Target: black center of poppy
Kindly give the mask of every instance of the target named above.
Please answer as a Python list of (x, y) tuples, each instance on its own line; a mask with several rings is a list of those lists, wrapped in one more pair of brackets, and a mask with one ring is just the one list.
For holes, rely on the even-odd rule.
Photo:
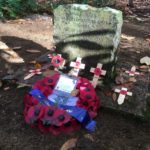
[(40, 109), (36, 109), (34, 113), (35, 116), (38, 116), (40, 112)]
[(83, 105), (88, 106), (88, 102), (83, 102)]
[(57, 58), (55, 61), (56, 64), (59, 64), (60, 62), (59, 58), (58, 60)]
[(48, 79), (48, 83), (52, 83), (53, 81), (53, 79)]
[(88, 94), (84, 96), (88, 99), (91, 99), (91, 95)]
[(46, 119), (43, 120), (43, 125), (46, 126), (50, 126), (51, 125), (51, 121)]
[(87, 88), (86, 86), (85, 91), (89, 92), (87, 91), (90, 91), (90, 88)]
[(54, 112), (53, 110), (49, 109), (47, 113), (48, 116), (52, 116)]
[(66, 123), (65, 122), (64, 126), (67, 127), (71, 126), (71, 122), (70, 121)]
[(59, 121), (62, 121), (66, 118), (62, 115), (59, 115), (58, 117)]

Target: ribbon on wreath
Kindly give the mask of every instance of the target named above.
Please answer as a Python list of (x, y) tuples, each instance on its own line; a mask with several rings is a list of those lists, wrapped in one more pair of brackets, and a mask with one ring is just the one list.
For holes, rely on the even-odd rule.
[[(92, 120), (89, 115), (88, 111), (82, 108), (77, 107), (75, 106), (71, 106), (60, 104), (58, 102), (57, 107), (58, 107), (63, 109), (74, 118), (79, 121), (82, 125), (84, 127), (88, 130), (90, 131), (94, 131), (95, 129), (96, 121)], [(46, 98), (46, 96), (38, 89), (34, 89), (30, 91), (30, 95), (31, 95), (35, 98), (42, 104), (48, 106), (56, 106), (56, 103), (53, 102)]]

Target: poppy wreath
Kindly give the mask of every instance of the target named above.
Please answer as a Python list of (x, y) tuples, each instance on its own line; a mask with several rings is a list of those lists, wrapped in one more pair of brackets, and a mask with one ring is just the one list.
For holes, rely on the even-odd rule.
[(95, 126), (95, 121), (91, 120), (97, 116), (97, 112), (99, 107), (100, 107), (100, 101), (96, 93), (94, 88), (88, 79), (80, 77), (77, 83), (76, 89), (80, 90), (79, 91), (78, 96), (77, 94), (78, 99), (76, 103), (76, 106), (70, 108), (69, 106), (65, 106), (59, 107), (58, 105), (52, 104), (45, 104), (46, 101), (49, 95), (51, 95), (60, 75), (61, 74), (57, 73), (52, 76), (46, 77), (42, 79), (37, 81), (33, 86), (31, 92), (25, 95), (24, 102), (25, 106), (23, 115), (24, 113), (25, 122), (31, 126), (31, 127), (35, 127), (39, 128), (42, 132), (46, 133), (50, 132), (54, 134), (55, 135), (57, 135), (61, 133), (66, 133), (78, 130), (82, 126), (91, 131), (93, 131)]

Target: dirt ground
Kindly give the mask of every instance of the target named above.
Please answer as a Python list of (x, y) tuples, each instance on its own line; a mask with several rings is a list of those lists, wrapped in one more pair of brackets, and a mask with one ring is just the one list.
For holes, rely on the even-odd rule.
[[(5, 85), (11, 88), (8, 90), (4, 90), (4, 87), (0, 89), (0, 150), (59, 150), (66, 141), (71, 138), (77, 138), (77, 146), (73, 149), (78, 150), (150, 150), (150, 124), (147, 122), (134, 117), (109, 110), (101, 108), (99, 111), (98, 117), (96, 119), (97, 123), (97, 127), (96, 132), (92, 134), (88, 134), (88, 132), (83, 129), (77, 132), (66, 135), (54, 136), (50, 134), (44, 134), (40, 133), (37, 129), (32, 129), (27, 125), (25, 124), (22, 112), (23, 112), (23, 97), (25, 93), (28, 89), (24, 88), (22, 89), (18, 89), (13, 85)], [(24, 59), (26, 63), (43, 54), (53, 46), (52, 41), (52, 25), (51, 18), (48, 16), (31, 15), (27, 19), (15, 21), (0, 22), (0, 34), (1, 40), (13, 48), (13, 47), (20, 46), (21, 48), (16, 50), (20, 57)], [(145, 39), (149, 34), (149, 28), (150, 18), (142, 17), (147, 21), (139, 21), (135, 19), (127, 17), (129, 18), (125, 18), (123, 29), (123, 34), (135, 37), (135, 41), (131, 43), (134, 48), (127, 49), (123, 49), (120, 47), (119, 57), (123, 57), (125, 60), (129, 57), (127, 51), (132, 50), (134, 56), (133, 63), (139, 62), (139, 58), (146, 55), (146, 54), (150, 56), (149, 46), (150, 46), (149, 42), (145, 41)], [(5, 66), (6, 62), (0, 57), (0, 70), (1, 76), (5, 75), (6, 71)], [(29, 49), (36, 50), (40, 50), (40, 53), (30, 53), (25, 50)], [(14, 70), (23, 65), (16, 64), (12, 64), (14, 69)], [(122, 43), (129, 42), (122, 38)]]

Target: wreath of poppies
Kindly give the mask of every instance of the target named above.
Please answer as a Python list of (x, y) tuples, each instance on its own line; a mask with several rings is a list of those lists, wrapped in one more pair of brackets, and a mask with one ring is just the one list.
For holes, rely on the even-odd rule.
[[(50, 132), (54, 134), (55, 135), (57, 135), (61, 133), (65, 133), (74, 131), (80, 129), (81, 126), (85, 126), (84, 125), (74, 117), (69, 114), (65, 109), (61, 108), (56, 105), (45, 105), (39, 101), (37, 97), (35, 97), (30, 93), (25, 96), (24, 101), (25, 107), (24, 111), (24, 115), (26, 123), (30, 125), (32, 127), (38, 127), (41, 131), (45, 133)], [(95, 90), (91, 83), (85, 78), (79, 77), (76, 88), (76, 89), (80, 90), (78, 96), (77, 94), (78, 100), (76, 104), (76, 108), (78, 108), (84, 110), (88, 113), (90, 119), (92, 119), (97, 116), (97, 111), (100, 105), (100, 101), (96, 94)], [(56, 84), (59, 78), (60, 75), (61, 74), (57, 73), (52, 76), (43, 78), (43, 79), (37, 81), (32, 88), (32, 90), (34, 90), (38, 89), (45, 96), (44, 100), (45, 99), (50, 95), (51, 95)]]

